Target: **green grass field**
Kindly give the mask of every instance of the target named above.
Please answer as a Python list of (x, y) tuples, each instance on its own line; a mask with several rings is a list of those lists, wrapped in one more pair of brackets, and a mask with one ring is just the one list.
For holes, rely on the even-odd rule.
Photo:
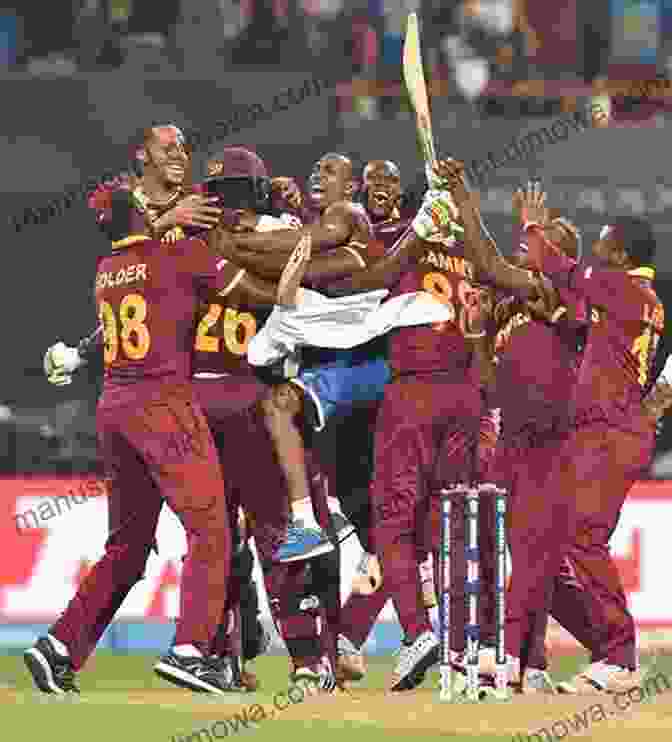
[[(504, 742), (519, 732), (530, 732), (598, 702), (604, 697), (518, 698), (508, 704), (481, 704), (477, 706), (450, 706), (439, 703), (436, 688), (438, 674), (433, 672), (419, 692), (391, 695), (384, 692), (394, 658), (370, 659), (368, 677), (348, 695), (312, 696), (293, 693), (296, 703), (290, 706), (285, 695), (289, 688), (287, 657), (264, 656), (254, 664), (262, 684), (260, 692), (215, 699), (175, 689), (152, 674), (153, 656), (119, 656), (99, 651), (80, 677), (82, 696), (64, 699), (35, 693), (20, 655), (0, 656), (0, 696), (2, 700), (0, 740), (57, 740), (103, 742), (136, 742), (147, 740), (203, 742), (241, 735), (276, 742), (296, 742), (301, 736), (319, 742), (343, 741), (344, 731), (351, 741), (382, 742), (385, 738), (435, 740), (450, 738), (451, 742)], [(666, 692), (632, 709), (632, 714), (655, 714), (655, 722), (647, 716), (647, 740), (672, 740), (672, 693)], [(584, 660), (580, 657), (562, 657), (554, 661), (554, 674), (558, 679), (570, 676)], [(672, 687), (672, 656), (655, 657), (656, 671), (669, 675)], [(611, 722), (595, 723), (587, 738), (596, 740)], [(274, 706), (274, 698), (280, 706), (287, 704), (286, 711)]]

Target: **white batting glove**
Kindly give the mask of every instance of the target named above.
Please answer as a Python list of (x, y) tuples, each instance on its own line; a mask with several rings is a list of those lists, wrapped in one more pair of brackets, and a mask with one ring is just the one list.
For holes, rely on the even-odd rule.
[(425, 195), (421, 206), (412, 223), (413, 229), (420, 239), (426, 240), (435, 235), (440, 231), (450, 227), (452, 231), (464, 231), (455, 222), (457, 212), (452, 197), (448, 191), (442, 191), (428, 190)]
[(425, 172), (428, 185), (430, 190), (448, 190), (449, 183), (448, 179), (440, 176), (433, 169), (432, 163), (426, 161), (425, 166)]
[(50, 384), (58, 386), (63, 386), (72, 383), (72, 376), (84, 363), (76, 348), (69, 347), (62, 342), (58, 342), (47, 350), (44, 356), (43, 363), (45, 374)]

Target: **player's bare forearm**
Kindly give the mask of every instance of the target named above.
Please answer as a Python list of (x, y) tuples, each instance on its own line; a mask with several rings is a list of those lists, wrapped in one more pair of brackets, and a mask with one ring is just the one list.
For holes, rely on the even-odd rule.
[(536, 283), (532, 275), (527, 271), (514, 267), (500, 253), (494, 241), (486, 238), (481, 228), (480, 214), (472, 199), (459, 204), (464, 230), (465, 249), (470, 256), (477, 271), (481, 272), (500, 288), (514, 292), (518, 295), (528, 297), (533, 297), (537, 295)]
[(226, 258), (236, 265), (246, 269), (249, 272), (257, 277), (266, 281), (277, 281), (282, 273), (287, 262), (293, 250), (282, 249), (272, 253), (257, 253), (234, 247), (230, 247), (226, 252)]
[(324, 292), (331, 296), (341, 296), (392, 287), (399, 282), (401, 278), (418, 260), (425, 248), (425, 244), (410, 227), (397, 241), (390, 251), (382, 258), (366, 269), (355, 272), (348, 278), (329, 286)]
[(350, 239), (353, 229), (352, 225), (346, 218), (332, 221), (326, 224), (315, 224), (300, 230), (280, 230), (265, 232), (246, 233), (234, 236), (235, 246), (250, 252), (264, 254), (280, 252), (288, 256), (294, 249), (302, 237), (310, 235), (313, 252), (330, 249), (345, 243)]
[(247, 306), (260, 309), (273, 307), (277, 302), (277, 283), (264, 280), (257, 276), (246, 273), (241, 279), (231, 293), (230, 295), (232, 302), (238, 302)]
[(491, 335), (487, 334), (482, 337), (472, 339), (471, 341), (473, 348), (475, 365), (478, 372), (481, 385), (488, 396), (494, 392), (495, 380), (494, 347), (494, 341)]
[[(337, 250), (330, 254), (322, 254), (311, 259), (305, 274), (304, 281), (308, 283), (335, 281), (351, 275), (363, 269), (362, 263), (350, 253), (343, 250)], [(247, 270), (256, 277), (268, 281), (277, 281), (282, 273), (292, 252), (288, 253), (284, 250), (271, 254), (254, 253), (233, 248), (226, 253), (233, 263)]]

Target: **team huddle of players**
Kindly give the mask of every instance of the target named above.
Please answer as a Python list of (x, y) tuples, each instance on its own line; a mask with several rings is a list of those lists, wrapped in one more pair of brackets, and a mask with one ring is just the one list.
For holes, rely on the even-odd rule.
[[(628, 491), (649, 465), (657, 421), (671, 401), (668, 365), (655, 386), (650, 372), (665, 318), (652, 286), (655, 240), (646, 220), (618, 218), (601, 231), (590, 265), (581, 261), (581, 235), (568, 219), (549, 213), (544, 193), (533, 183), (513, 197), (521, 234), (511, 259), (505, 260), (483, 224), (476, 197), (465, 185), (461, 163), (447, 159), (426, 170), (429, 188), (420, 204), (404, 199), (399, 168), (391, 161), (368, 162), (358, 190), (349, 158), (328, 153), (316, 163), (304, 195), (292, 178), (269, 178), (265, 162), (247, 149), (230, 146), (208, 160), (208, 180), (194, 184), (189, 153), (179, 128), (162, 125), (146, 131), (137, 153), (143, 176), (97, 191), (89, 201), (112, 249), (99, 260), (95, 285), (101, 343), (50, 347), (44, 364), (51, 383), (68, 383), (75, 370), (103, 355), (104, 379), (96, 422), (109, 488), (109, 534), (105, 550), (56, 624), (23, 655), (38, 689), (50, 693), (78, 692), (75, 678), (132, 587), (143, 575), (164, 500), (181, 521), (187, 537), (175, 641), (154, 672), (175, 685), (211, 694), (258, 687), (244, 663), (264, 651), (267, 639), (259, 622), (248, 539), (253, 536), (273, 619), (290, 655), (292, 680), (316, 683), (325, 691), (364, 678), (363, 645), (385, 603), (391, 599), (405, 635), (389, 685), (394, 692), (416, 688), (438, 659), (439, 643), (430, 622), (439, 534), (439, 492), (452, 483), (496, 482), (509, 492), (508, 538), (513, 568), (507, 596), (506, 643), (510, 682), (522, 692), (614, 692), (639, 685), (634, 622), (608, 545)], [(591, 664), (569, 683), (554, 685), (547, 671), (545, 635), (550, 614), (591, 653)], [(454, 507), (451, 646), (455, 669), (464, 672), (464, 519)], [(353, 527), (365, 551), (350, 598), (341, 606), (339, 545)], [(494, 607), (482, 590), (480, 672), (485, 682), (495, 676)], [(482, 582), (494, 580), (491, 514), (480, 514)], [(285, 348), (287, 327), (318, 339), (261, 360), (255, 342)], [(400, 306), (394, 320), (362, 333), (366, 316)], [(372, 467), (352, 460), (360, 440), (363, 459), (371, 448)]]

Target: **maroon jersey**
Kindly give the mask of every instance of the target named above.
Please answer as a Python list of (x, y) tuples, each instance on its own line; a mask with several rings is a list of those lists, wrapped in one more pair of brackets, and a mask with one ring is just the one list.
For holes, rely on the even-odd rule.
[(377, 256), (389, 252), (396, 242), (405, 232), (412, 220), (413, 219), (396, 217), (378, 222), (372, 224), (374, 239), (376, 246), (374, 249)]
[(202, 303), (197, 326), (193, 354), (193, 374), (209, 373), (242, 376), (254, 376), (254, 370), (247, 361), (247, 350), (250, 342), (266, 321), (270, 311), (250, 307), (245, 304), (235, 287), (246, 271), (228, 263), (223, 269), (231, 272), (231, 282), (227, 287), (209, 297), (209, 301)]
[(207, 292), (227, 290), (233, 280), (228, 263), (218, 258), (202, 240), (193, 238), (178, 241), (169, 247), (160, 241), (145, 238), (100, 259), (98, 263), (95, 287), (95, 297), (98, 314), (103, 325), (105, 377), (101, 403), (105, 405), (129, 403), (152, 392), (157, 382), (170, 381), (183, 382), (190, 378), (194, 332), (200, 297)]
[(578, 358), (578, 347), (576, 329), (567, 323), (566, 312), (556, 312), (557, 321), (553, 324), (535, 319), (521, 305), (520, 310), (514, 313), (498, 330), (495, 341), (496, 373), (496, 399), (502, 413), (502, 424), (505, 435), (513, 435), (527, 428), (530, 432), (565, 429), (568, 420), (571, 399), (576, 377)]
[(417, 265), (403, 276), (391, 295), (397, 295), (419, 291), (427, 291), (450, 308), (452, 319), (443, 322), (413, 327), (399, 328), (391, 333), (389, 358), (392, 369), (398, 373), (449, 371), (465, 371), (470, 365), (472, 354), (471, 342), (464, 337), (464, 311), (467, 295), (471, 291), (474, 272), (472, 263), (464, 258), (464, 245), (441, 237), (426, 243), (425, 253)]
[(574, 403), (577, 422), (603, 421), (627, 430), (637, 429), (643, 394), (650, 376), (656, 350), (664, 325), (664, 309), (651, 285), (654, 275), (653, 268), (641, 268), (628, 272), (620, 270), (582, 267), (560, 253), (546, 240), (538, 227), (529, 227), (530, 254), (556, 286), (576, 293), (593, 307), (593, 318), (575, 388)]

